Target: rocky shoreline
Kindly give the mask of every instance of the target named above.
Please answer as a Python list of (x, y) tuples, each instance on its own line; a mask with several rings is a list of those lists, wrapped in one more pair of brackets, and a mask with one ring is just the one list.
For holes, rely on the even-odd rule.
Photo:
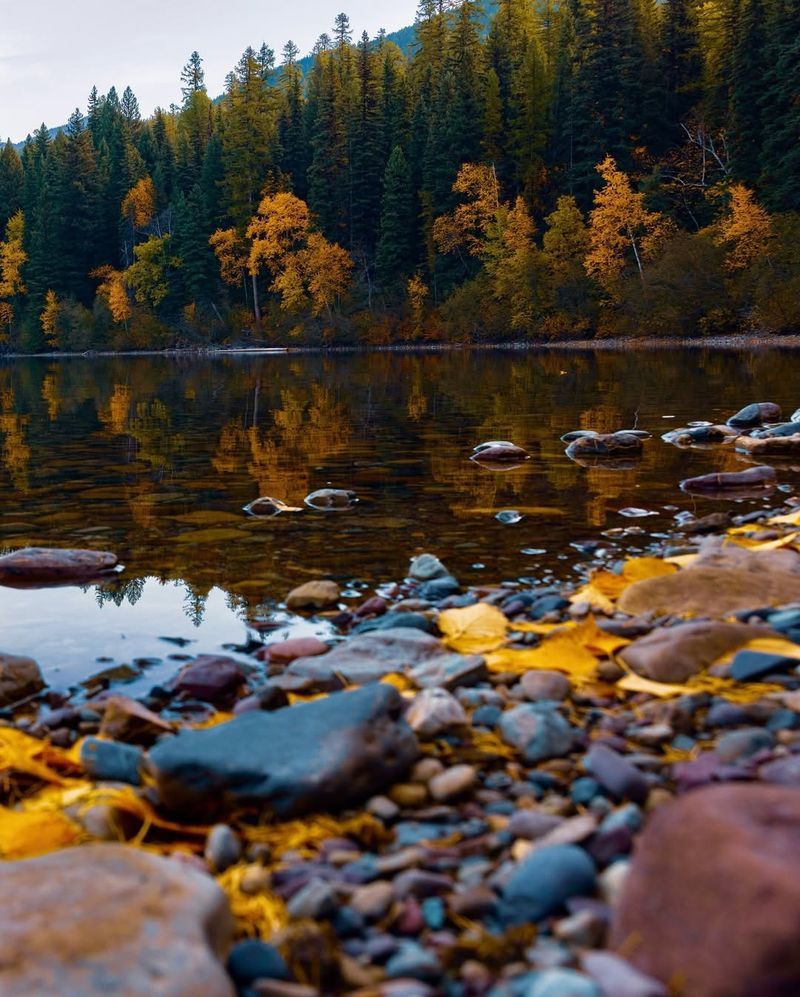
[[(174, 678), (134, 700), (114, 681), (67, 690), (48, 688), (35, 660), (0, 653), (0, 886), (0, 990), (4, 994), (162, 994), (171, 997), (308, 997), (345, 993), (366, 997), (775, 997), (800, 992), (794, 860), (800, 837), (800, 498), (777, 488), (774, 468), (759, 465), (742, 472), (687, 479), (684, 491), (736, 496), (754, 489), (770, 506), (740, 514), (680, 515), (673, 535), (658, 537), (644, 556), (591, 564), (572, 584), (463, 585), (433, 553), (414, 556), (405, 576), (348, 601), (335, 582), (321, 577), (291, 590), (274, 612), (250, 621), (255, 638), (236, 655), (174, 653)], [(37, 586), (101, 581), (118, 568), (111, 553), (28, 548), (0, 557), (0, 585)], [(723, 428), (702, 422), (666, 435), (677, 446), (706, 445), (718, 439), (780, 455), (800, 447), (800, 421), (762, 426), (781, 415), (765, 402), (742, 409)], [(565, 438), (574, 459), (628, 460), (647, 434), (631, 430), (605, 435), (580, 430)], [(528, 459), (508, 440), (476, 447), (476, 460)], [(318, 621), (323, 638), (287, 635), (286, 618)]]
[[(101, 993), (110, 979), (119, 993), (310, 996), (319, 993), (525, 997), (783, 994), (800, 985), (792, 924), (796, 905), (789, 858), (800, 837), (800, 560), (795, 545), (800, 514), (791, 499), (718, 535), (703, 536), (703, 524), (659, 553), (596, 571), (575, 589), (463, 588), (434, 555), (415, 557), (405, 580), (382, 587), (353, 609), (343, 610), (337, 585), (322, 579), (287, 594), (294, 612), (327, 616), (342, 637), (334, 643), (301, 637), (272, 643), (268, 624), (249, 671), (233, 658), (189, 655), (170, 687), (133, 701), (114, 688), (77, 703), (47, 692), (31, 660), (0, 656), (4, 724), (0, 741), (5, 796), (0, 818), (6, 956), (0, 962), (3, 993)], [(64, 913), (57, 931), (43, 912), (56, 906)]]

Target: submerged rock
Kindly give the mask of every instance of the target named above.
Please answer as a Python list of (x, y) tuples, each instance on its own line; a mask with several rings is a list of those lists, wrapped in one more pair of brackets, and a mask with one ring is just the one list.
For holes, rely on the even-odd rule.
[(338, 585), (330, 580), (311, 580), (291, 590), (286, 597), (285, 602), (288, 610), (303, 610), (324, 609), (337, 605), (340, 597), (340, 591)]
[(0, 990), (5, 997), (60, 997), (65, 994), (98, 997), (112, 993), (133, 997), (233, 997), (234, 989), (219, 959), (223, 958), (232, 937), (233, 921), (224, 895), (212, 878), (178, 862), (114, 843), (71, 848), (34, 859), (0, 863), (0, 888), (4, 897), (0, 925)]
[(696, 790), (655, 812), (638, 842), (612, 926), (611, 948), (623, 948), (632, 937), (637, 943), (629, 948), (631, 962), (642, 971), (666, 983), (681, 978), (685, 993), (713, 997), (748, 994), (776, 997), (800, 992), (800, 957), (796, 929), (800, 903), (800, 882), (792, 873), (792, 859), (800, 849), (800, 795), (796, 789), (755, 785), (730, 785)]
[(267, 807), (283, 818), (324, 809), (338, 809), (368, 798), (403, 776), (417, 758), (417, 739), (402, 716), (403, 700), (394, 688), (382, 683), (352, 692), (346, 692), (270, 712), (249, 712), (212, 728), (184, 732), (155, 746), (149, 756), (162, 806), (183, 819), (193, 821), (199, 816), (248, 806)]
[(109, 552), (78, 549), (63, 549), (31, 547), (21, 549), (0, 557), (0, 584), (11, 587), (31, 587), (81, 583), (113, 572), (118, 564), (118, 556)]
[(737, 472), (725, 472), (709, 474), (687, 479), (680, 482), (680, 489), (688, 493), (715, 494), (737, 493), (743, 490), (748, 491), (755, 489), (769, 489), (775, 486), (777, 478), (774, 468), (767, 466), (756, 466)]
[(728, 426), (722, 425), (704, 425), (673, 430), (663, 434), (661, 439), (677, 446), (690, 446), (694, 444), (719, 443), (734, 439), (739, 435), (738, 431)]
[(741, 436), (737, 438), (736, 449), (749, 454), (772, 456), (793, 456), (800, 453), (800, 426), (797, 432), (791, 435), (780, 435), (758, 438), (754, 438)]
[(265, 496), (256, 499), (252, 502), (243, 507), (243, 511), (252, 516), (260, 518), (268, 518), (283, 513), (301, 512), (303, 508), (290, 506), (281, 500)]
[(325, 488), (314, 491), (304, 498), (305, 504), (311, 508), (323, 511), (340, 511), (350, 509), (359, 501), (355, 492), (348, 490)]
[(642, 452), (643, 446), (642, 439), (636, 433), (626, 432), (619, 433), (585, 436), (580, 437), (571, 442), (566, 451), (567, 456), (572, 458), (584, 456), (594, 456), (612, 457), (637, 455)]
[(530, 459), (530, 454), (521, 447), (507, 441), (492, 441), (476, 447), (470, 459), (484, 464), (501, 463), (518, 463)]

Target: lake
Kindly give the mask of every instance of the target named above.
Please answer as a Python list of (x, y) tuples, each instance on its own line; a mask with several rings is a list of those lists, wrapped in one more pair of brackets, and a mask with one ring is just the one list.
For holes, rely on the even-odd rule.
[[(800, 403), (800, 362), (790, 351), (663, 350), (647, 352), (561, 352), (465, 351), (419, 354), (398, 353), (86, 358), (8, 361), (0, 365), (0, 545), (5, 551), (28, 545), (92, 547), (117, 552), (126, 569), (111, 585), (29, 591), (0, 588), (0, 650), (36, 656), (51, 683), (64, 684), (120, 664), (146, 659), (148, 684), (175, 671), (177, 655), (245, 642), (251, 619), (286, 620), (276, 607), (291, 587), (318, 575), (334, 577), (353, 601), (379, 583), (402, 578), (412, 554), (436, 552), (464, 584), (567, 579), (595, 560), (639, 552), (672, 530), (681, 511), (706, 514), (729, 503), (687, 497), (676, 487), (680, 479), (705, 472), (743, 469), (746, 459), (727, 448), (682, 450), (661, 441), (660, 434), (692, 420), (722, 421), (749, 401), (776, 400), (788, 416)], [(626, 468), (582, 467), (566, 457), (559, 436), (576, 427), (610, 431), (635, 426), (653, 432), (641, 458)], [(349, 512), (326, 513), (309, 510), (268, 519), (249, 518), (241, 508), (263, 494), (300, 507), (307, 492), (328, 485), (356, 490), (360, 503)], [(503, 470), (484, 469), (468, 459), (475, 444), (488, 439), (512, 439), (533, 455), (522, 467)], [(800, 482), (800, 469), (788, 465), (779, 470), (784, 489)], [(513, 524), (495, 519), (501, 510), (515, 510), (523, 517)], [(634, 519), (620, 513), (631, 506), (654, 514)], [(765, 502), (743, 499), (737, 512)], [(581, 545), (600, 541), (600, 552)]]

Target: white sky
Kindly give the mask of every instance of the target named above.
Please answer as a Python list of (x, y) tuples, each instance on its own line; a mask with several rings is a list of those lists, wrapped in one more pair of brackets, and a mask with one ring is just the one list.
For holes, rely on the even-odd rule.
[(224, 79), (248, 44), (257, 49), (264, 41), (278, 53), (290, 37), (305, 56), (323, 31), (330, 33), (335, 15), (343, 9), (348, 15), (356, 38), (364, 29), (373, 37), (382, 26), (390, 32), (413, 22), (417, 0), (140, 0), (0, 0), (0, 137), (20, 141), (44, 121), (50, 128), (64, 123), (76, 106), (85, 112), (88, 94), (93, 84), (104, 94), (114, 84), (121, 94), (127, 84), (134, 90), (144, 115), (180, 99), (180, 71), (193, 49), (203, 57), (208, 91), (214, 97), (222, 91)]

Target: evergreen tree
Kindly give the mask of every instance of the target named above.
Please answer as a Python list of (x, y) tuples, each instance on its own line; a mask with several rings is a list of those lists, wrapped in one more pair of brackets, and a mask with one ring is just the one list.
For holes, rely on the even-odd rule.
[(24, 178), (22, 162), (19, 155), (9, 139), (0, 151), (0, 232), (4, 232), (8, 221), (21, 207)]
[(380, 239), (377, 247), (376, 260), (377, 273), (384, 288), (392, 292), (403, 288), (414, 267), (415, 206), (410, 172), (401, 146), (395, 146), (387, 164), (383, 180), (383, 192), (380, 221)]

